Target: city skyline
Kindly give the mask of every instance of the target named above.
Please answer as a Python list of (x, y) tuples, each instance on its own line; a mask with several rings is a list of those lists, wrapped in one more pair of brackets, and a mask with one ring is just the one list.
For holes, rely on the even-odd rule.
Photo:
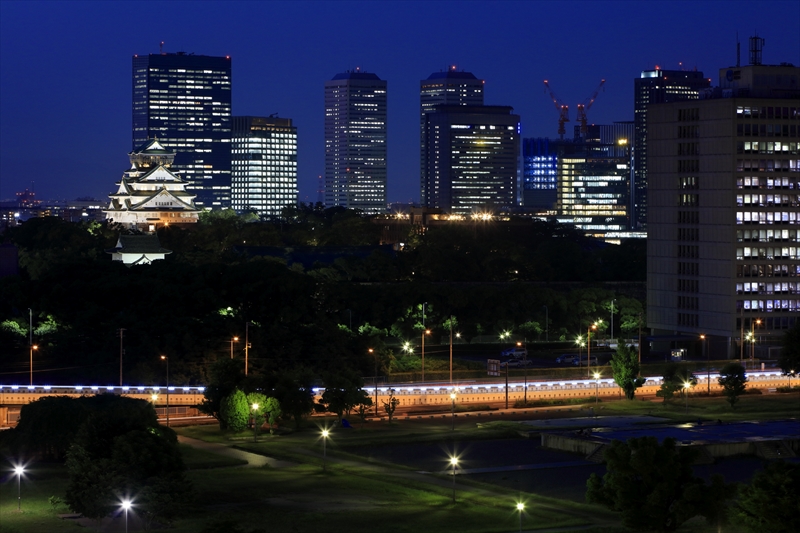
[[(34, 182), (38, 199), (69, 199), (90, 195), (103, 202), (126, 163), (123, 154), (130, 148), (131, 108), (130, 56), (158, 52), (161, 40), (165, 51), (232, 57), (233, 114), (291, 118), (298, 129), (298, 200), (316, 203), (324, 165), (323, 82), (335, 73), (358, 67), (378, 74), (392, 87), (388, 103), (388, 201), (419, 202), (419, 82), (433, 72), (455, 66), (486, 80), (485, 105), (510, 105), (521, 118), (522, 137), (557, 137), (557, 114), (541, 83), (546, 78), (560, 98), (570, 105), (572, 116), (602, 78), (606, 86), (589, 113), (589, 122), (602, 124), (633, 119), (633, 81), (642, 71), (654, 68), (700, 70), (709, 73), (736, 63), (736, 32), (742, 45), (742, 64), (747, 64), (747, 37), (757, 33), (765, 39), (764, 64), (800, 63), (800, 5), (794, 2), (769, 1), (753, 12), (745, 2), (728, 2), (722, 10), (719, 2), (593, 2), (554, 3), (550, 2), (438, 2), (425, 4), (426, 18), (419, 17), (419, 3), (407, 2), (187, 3), (142, 3), (94, 4), (83, 10), (81, 2), (0, 2), (0, 178), (0, 199), (7, 200)], [(144, 26), (129, 23), (130, 14), (154, 11), (167, 24)], [(263, 20), (278, 21), (259, 39), (251, 39)], [(80, 155), (87, 145), (93, 147), (91, 165)]]

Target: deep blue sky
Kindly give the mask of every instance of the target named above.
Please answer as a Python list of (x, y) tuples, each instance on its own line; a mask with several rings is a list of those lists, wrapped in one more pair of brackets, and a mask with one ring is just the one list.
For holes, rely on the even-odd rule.
[(790, 62), (800, 66), (800, 1), (607, 1), (345, 2), (156, 2), (0, 1), (0, 199), (8, 199), (34, 181), (40, 199), (105, 198), (128, 165), (127, 154), (131, 148), (131, 56), (158, 52), (162, 40), (166, 50), (233, 57), (233, 114), (276, 114), (294, 119), (298, 128), (300, 200), (317, 201), (317, 176), (324, 173), (323, 120), (323, 83), (335, 74), (358, 66), (389, 81), (389, 201), (418, 201), (418, 81), (452, 64), (486, 79), (486, 104), (511, 105), (521, 115), (523, 136), (556, 136), (557, 115), (541, 84), (545, 78), (573, 110), (606, 78), (605, 88), (589, 113), (591, 123), (633, 119), (633, 79), (651, 67), (700, 69), (717, 84), (717, 69), (735, 64), (736, 31), (742, 43), (742, 63), (747, 64), (747, 38), (756, 32), (765, 39), (764, 63)]

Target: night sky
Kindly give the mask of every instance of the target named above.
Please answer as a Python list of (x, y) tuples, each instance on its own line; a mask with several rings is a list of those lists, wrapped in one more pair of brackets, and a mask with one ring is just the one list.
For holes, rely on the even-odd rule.
[(605, 88), (588, 114), (591, 123), (633, 120), (633, 79), (648, 68), (699, 69), (716, 84), (718, 68), (736, 64), (736, 31), (742, 44), (742, 65), (747, 63), (747, 38), (756, 33), (765, 39), (764, 64), (800, 63), (800, 3), (796, 1), (626, 1), (362, 2), (121, 2), (45, 2), (0, 0), (0, 199), (6, 200), (34, 182), (38, 199), (72, 199), (86, 195), (104, 200), (128, 165), (127, 153), (131, 150), (131, 56), (158, 52), (161, 40), (165, 51), (232, 57), (233, 115), (271, 115), (292, 118), (297, 128), (300, 201), (317, 201), (318, 176), (324, 173), (323, 114), (323, 84), (335, 74), (358, 67), (389, 81), (388, 197), (391, 202), (419, 201), (419, 81), (453, 64), (486, 80), (485, 104), (512, 105), (521, 116), (523, 137), (557, 136), (557, 114), (541, 83), (547, 78), (558, 95), (570, 106), (573, 122), (575, 105), (584, 101), (605, 77)]

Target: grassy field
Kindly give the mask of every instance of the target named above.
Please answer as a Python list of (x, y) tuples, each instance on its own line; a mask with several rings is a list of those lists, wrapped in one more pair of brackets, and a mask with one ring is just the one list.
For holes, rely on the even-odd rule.
[[(457, 476), (456, 503), (452, 503), (452, 477), (444, 474), (422, 474), (411, 468), (370, 460), (357, 452), (364, 447), (440, 444), (445, 447), (453, 442), (519, 439), (519, 431), (532, 428), (513, 421), (548, 416), (574, 417), (587, 415), (578, 409), (563, 412), (517, 411), (517, 415), (506, 420), (459, 416), (453, 432), (450, 417), (426, 417), (388, 422), (372, 422), (350, 429), (335, 428), (326, 442), (326, 459), (323, 471), (323, 443), (320, 436), (321, 427), (336, 427), (335, 418), (313, 418), (297, 431), (290, 426), (278, 435), (261, 434), (255, 443), (249, 431), (236, 435), (219, 432), (218, 426), (196, 426), (176, 429), (185, 436), (216, 442), (295, 463), (287, 468), (232, 468), (242, 462), (180, 444), (196, 493), (196, 505), (191, 515), (178, 521), (170, 531), (200, 533), (208, 523), (228, 518), (248, 531), (259, 527), (271, 532), (366, 531), (508, 532), (518, 529), (516, 501), (526, 501), (525, 530), (595, 526), (587, 531), (610, 533), (620, 530), (613, 515), (599, 507), (517, 491)], [(723, 398), (690, 396), (687, 415), (683, 398), (666, 403), (640, 400), (602, 402), (598, 415), (654, 415), (678, 422), (697, 419), (726, 421), (793, 418), (799, 414), (800, 401), (791, 394), (759, 395), (745, 395), (733, 410)], [(64, 506), (53, 507), (47, 499), (64, 495), (67, 479), (64, 466), (31, 464), (22, 483), (22, 514), (16, 511), (16, 475), (7, 474), (0, 478), (0, 527), (4, 533), (25, 533), (79, 531), (74, 523), (57, 519), (57, 514), (69, 512)], [(694, 520), (679, 530), (684, 532), (711, 533), (701, 520)]]

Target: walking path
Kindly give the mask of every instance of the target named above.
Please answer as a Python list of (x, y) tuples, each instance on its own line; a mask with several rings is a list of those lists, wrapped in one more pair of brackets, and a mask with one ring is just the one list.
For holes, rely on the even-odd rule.
[(268, 465), (274, 468), (282, 468), (296, 465), (295, 463), (284, 461), (234, 448), (224, 444), (208, 442), (188, 437), (182, 435), (178, 435), (178, 441), (189, 446), (216, 454), (241, 460), (247, 461), (247, 465), (242, 466), (246, 468), (253, 468), (262, 467)]

